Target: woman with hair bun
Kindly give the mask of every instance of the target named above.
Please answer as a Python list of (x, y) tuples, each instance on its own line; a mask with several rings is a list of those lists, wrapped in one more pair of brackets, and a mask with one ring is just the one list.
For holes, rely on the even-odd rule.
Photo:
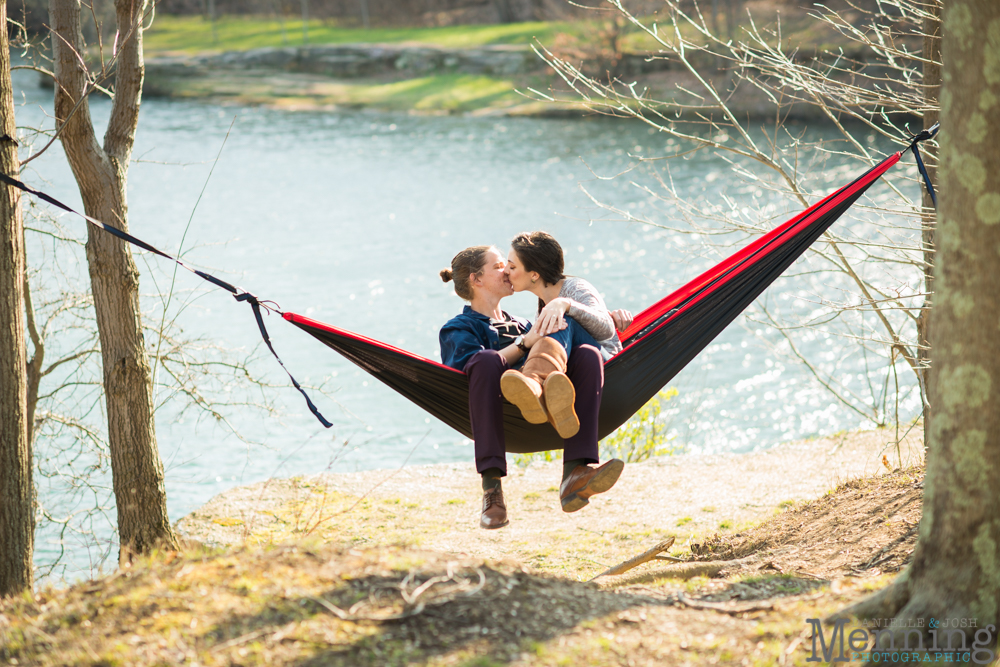
[[(532, 423), (550, 422), (564, 440), (564, 473), (560, 494), (563, 510), (571, 513), (588, 504), (590, 495), (608, 490), (617, 481), (624, 464), (617, 458), (593, 469), (589, 464), (598, 462), (597, 421), (603, 384), (603, 360), (598, 341), (576, 318), (590, 314), (605, 324), (598, 307), (579, 302), (566, 307), (567, 296), (543, 313), (535, 327), (525, 319), (509, 315), (499, 307), (499, 301), (515, 292), (510, 273), (524, 290), (533, 276), (538, 283), (537, 265), (547, 269), (548, 263), (533, 265), (526, 275), (516, 252), (512, 249), (513, 267), (494, 246), (474, 246), (461, 251), (440, 274), (444, 282), (454, 281), (456, 294), (470, 302), (461, 313), (445, 324), (440, 333), (442, 363), (465, 372), (469, 378), (470, 419), (475, 443), (477, 469), (483, 477), (483, 508), (480, 525), (485, 529), (499, 528), (509, 524), (500, 481), (506, 474), (506, 449), (501, 388), (504, 383), (503, 395), (520, 408), (525, 419)], [(603, 314), (625, 329), (632, 319), (626, 310), (610, 315), (600, 301)], [(562, 255), (559, 247), (557, 265), (561, 281)], [(529, 249), (526, 256), (537, 261)], [(521, 383), (520, 391), (511, 383)], [(556, 275), (546, 271), (548, 279)]]

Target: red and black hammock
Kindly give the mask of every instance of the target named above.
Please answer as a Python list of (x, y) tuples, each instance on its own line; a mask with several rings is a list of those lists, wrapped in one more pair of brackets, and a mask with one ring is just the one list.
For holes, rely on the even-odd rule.
[[(621, 426), (686, 366), (696, 356), (820, 236), (888, 169), (901, 159), (897, 152), (852, 182), (734, 254), (637, 315), (630, 328), (621, 334), (623, 350), (605, 363), (605, 381), (599, 420), (599, 438), (605, 437)], [(400, 394), (467, 437), (472, 437), (468, 400), (468, 378), (463, 372), (376, 340), (293, 313), (283, 313), (283, 317), (333, 349)], [(524, 421), (517, 407), (504, 402), (504, 419), (507, 450), (518, 454), (562, 448), (562, 440), (550, 424), (534, 425)]]
[[(605, 363), (605, 382), (599, 419), (599, 437), (605, 437), (623, 424), (689, 363), (819, 237), (887, 170), (898, 162), (903, 152), (897, 152), (810, 208), (755, 241), (638, 314), (629, 329), (621, 334), (624, 350)], [(472, 437), (468, 404), (468, 380), (466, 374), (437, 362), (353, 332), (293, 313), (281, 313), (284, 319), (298, 326), (431, 414), (468, 437)], [(265, 342), (277, 358), (261, 317), (261, 308), (280, 312), (276, 307), (220, 279), (200, 271), (118, 229), (77, 212), (58, 201), (0, 173), (0, 180), (40, 197), (61, 208), (85, 217), (88, 221), (126, 241), (174, 261), (251, 305)], [(562, 448), (562, 440), (549, 424), (533, 425), (523, 420), (517, 407), (504, 403), (507, 450), (518, 454)], [(911, 146), (928, 189), (934, 194), (917, 149), (917, 143), (936, 134), (937, 126), (914, 137)], [(293, 385), (303, 394), (311, 411), (327, 428), (331, 424), (320, 414), (293, 377)]]

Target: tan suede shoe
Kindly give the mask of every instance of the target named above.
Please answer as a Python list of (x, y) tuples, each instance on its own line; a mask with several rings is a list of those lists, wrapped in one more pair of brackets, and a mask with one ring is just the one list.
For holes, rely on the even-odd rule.
[(563, 512), (574, 512), (589, 504), (589, 496), (607, 491), (616, 483), (624, 467), (624, 461), (617, 459), (613, 459), (595, 468), (584, 465), (577, 466), (563, 482), (560, 488), (560, 496)]
[(569, 377), (561, 372), (553, 372), (545, 379), (542, 392), (545, 408), (550, 417), (550, 421), (561, 438), (566, 439), (573, 437), (579, 432), (580, 422), (574, 408), (575, 398), (575, 389)]
[(483, 507), (480, 524), (481, 528), (486, 529), (497, 529), (509, 524), (506, 508), (501, 487), (498, 487), (484, 492), (483, 501)]
[(511, 403), (519, 408), (524, 419), (530, 424), (542, 424), (549, 420), (542, 399), (542, 387), (534, 378), (530, 378), (515, 370), (508, 370), (501, 377), (500, 384), (502, 395)]

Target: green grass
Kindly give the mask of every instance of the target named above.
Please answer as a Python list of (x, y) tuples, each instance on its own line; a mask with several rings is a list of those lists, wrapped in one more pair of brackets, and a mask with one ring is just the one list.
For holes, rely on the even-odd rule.
[(218, 97), (244, 104), (268, 104), (278, 108), (309, 108), (334, 106), (348, 108), (373, 108), (396, 111), (413, 111), (425, 113), (463, 113), (486, 109), (503, 109), (525, 104), (526, 100), (514, 90), (532, 84), (533, 78), (521, 82), (484, 76), (453, 74), (443, 74), (393, 81), (366, 79), (335, 80), (299, 87), (277, 84), (273, 81), (249, 79), (237, 72), (201, 79), (182, 79), (160, 85), (170, 90), (170, 95), (180, 98)]
[(358, 104), (424, 111), (442, 110), (457, 111), (490, 107), (506, 98), (513, 99), (517, 97), (511, 82), (483, 76), (463, 75), (439, 75), (373, 85), (355, 90), (352, 96)]
[[(200, 17), (184, 17), (157, 15), (150, 30), (144, 32), (144, 47), (147, 54), (170, 51), (187, 52), (245, 50), (264, 47), (299, 46), (303, 44), (302, 21), (285, 20), (284, 32), (278, 20), (252, 17), (222, 17), (216, 21), (214, 38), (211, 22)], [(308, 22), (308, 43), (312, 45), (358, 43), (414, 43), (453, 48), (468, 48), (502, 44), (530, 44), (536, 38), (545, 43), (567, 28), (565, 24), (553, 22), (533, 22), (497, 25), (470, 25), (424, 28), (375, 28), (367, 30), (353, 27), (343, 27), (316, 19)]]

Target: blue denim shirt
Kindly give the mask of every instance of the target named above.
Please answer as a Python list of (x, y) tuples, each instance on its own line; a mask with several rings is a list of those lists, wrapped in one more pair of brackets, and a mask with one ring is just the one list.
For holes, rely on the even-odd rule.
[[(499, 333), (491, 324), (489, 317), (473, 310), (470, 306), (466, 305), (462, 313), (449, 320), (441, 329), (439, 335), (442, 363), (458, 370), (463, 370), (473, 355), (484, 350), (501, 350)], [(532, 325), (527, 319), (511, 316), (504, 311), (505, 316), (517, 323), (524, 333), (530, 330)]]

